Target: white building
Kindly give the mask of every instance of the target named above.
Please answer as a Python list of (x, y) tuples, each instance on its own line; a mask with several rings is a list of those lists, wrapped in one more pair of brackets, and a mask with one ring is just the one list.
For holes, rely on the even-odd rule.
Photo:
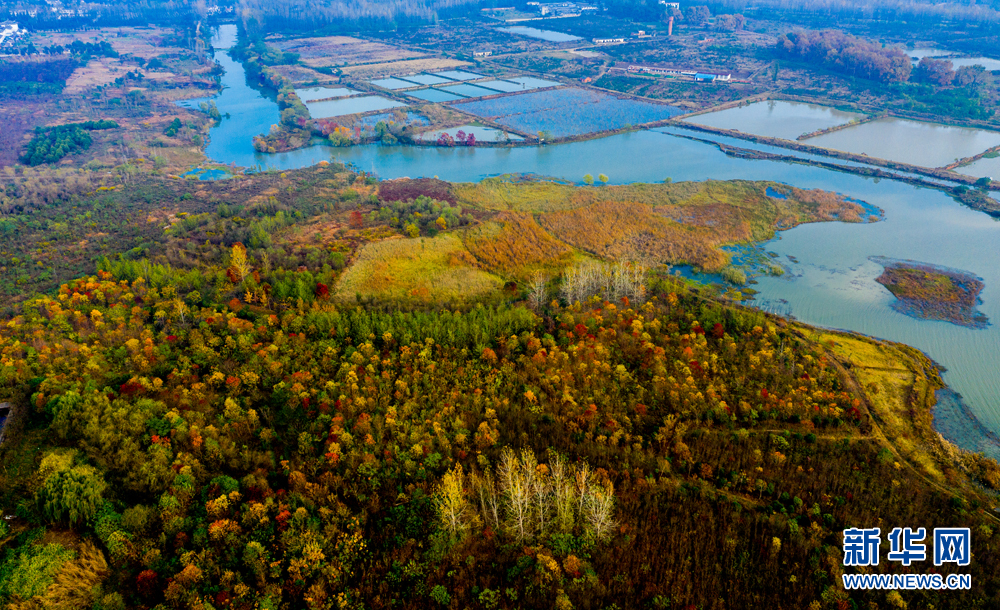
[(18, 23), (13, 21), (5, 21), (0, 24), (0, 45), (2, 45), (9, 39), (16, 38), (19, 34), (25, 32), (20, 27)]

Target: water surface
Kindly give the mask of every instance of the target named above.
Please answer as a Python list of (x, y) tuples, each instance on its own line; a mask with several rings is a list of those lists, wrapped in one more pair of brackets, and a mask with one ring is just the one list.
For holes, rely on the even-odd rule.
[(389, 90), (395, 90), (404, 89), (417, 86), (413, 83), (395, 78), (389, 78), (373, 80), (370, 83)]
[(988, 158), (984, 157), (968, 165), (956, 168), (955, 172), (979, 178), (988, 177), (994, 180), (1000, 180), (1000, 157)]
[(699, 115), (684, 120), (688, 122), (716, 128), (735, 130), (756, 135), (794, 140), (800, 135), (845, 124), (854, 119), (863, 118), (863, 114), (838, 110), (834, 108), (813, 104), (772, 100), (768, 100), (747, 105)]
[(942, 125), (896, 118), (884, 118), (805, 140), (806, 144), (926, 167), (941, 167), (960, 159), (978, 154), (994, 146), (1000, 145), (1000, 132)]
[(581, 37), (559, 32), (552, 31), (523, 26), (511, 26), (513, 27), (497, 28), (501, 31), (528, 37), (554, 42), (568, 42), (582, 40)]
[(473, 80), (483, 78), (483, 76), (478, 74), (460, 70), (450, 70), (446, 71), (434, 72), (433, 75), (456, 81), (460, 81)]
[(446, 102), (464, 99), (463, 97), (452, 93), (433, 88), (406, 92), (407, 95), (430, 102)]
[[(444, 132), (455, 138), (458, 131), (463, 131), (467, 134), (471, 134), (475, 136), (476, 141), (483, 142), (495, 142), (503, 140), (503, 132), (499, 130), (489, 127), (477, 125), (464, 125), (456, 127), (429, 131), (420, 134), (419, 139), (426, 141), (436, 141)], [(515, 134), (508, 134), (506, 138), (512, 141), (523, 140), (523, 138)]]
[(363, 96), (359, 97), (352, 97), (335, 100), (312, 102), (304, 102), (309, 111), (312, 118), (316, 119), (381, 110), (404, 106), (403, 103), (379, 96)]
[(332, 98), (351, 96), (360, 94), (359, 92), (345, 87), (329, 87), (315, 86), (317, 87), (299, 88), (293, 90), (302, 102), (307, 102)]
[(397, 76), (398, 79), (403, 80), (422, 85), (433, 85), (452, 82), (454, 82), (450, 79), (439, 76), (427, 74), (415, 74), (417, 75)]
[(464, 84), (460, 84), (441, 87), (440, 90), (467, 97), (479, 97), (491, 95), (497, 95), (496, 91), (471, 84)]

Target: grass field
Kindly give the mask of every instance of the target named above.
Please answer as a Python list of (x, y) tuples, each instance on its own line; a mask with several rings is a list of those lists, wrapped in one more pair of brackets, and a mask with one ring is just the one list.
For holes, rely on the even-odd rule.
[(421, 57), (427, 54), (419, 51), (413, 51), (394, 46), (343, 36), (334, 36), (330, 37), (304, 38), (269, 42), (270, 45), (285, 52), (299, 53), (302, 63), (313, 67), (336, 66), (386, 62)]
[(469, 63), (460, 60), (437, 58), (424, 58), (399, 61), (395, 61), (346, 67), (342, 69), (343, 74), (359, 79), (371, 79), (429, 71), (442, 70), (470, 65)]
[(335, 297), (337, 301), (352, 304), (357, 302), (356, 296), (360, 294), (381, 301), (399, 302), (454, 303), (475, 300), (499, 289), (503, 283), (499, 277), (478, 268), (476, 261), (456, 235), (448, 234), (431, 238), (393, 239), (367, 244), (336, 286)]
[(320, 84), (335, 83), (339, 81), (339, 77), (327, 75), (312, 69), (306, 67), (295, 65), (280, 65), (271, 67), (271, 68), (295, 86), (306, 84)]

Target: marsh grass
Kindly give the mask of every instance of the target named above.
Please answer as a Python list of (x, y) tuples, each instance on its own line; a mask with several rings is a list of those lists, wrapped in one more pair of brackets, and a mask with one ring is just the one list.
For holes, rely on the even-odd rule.
[(552, 236), (541, 227), (531, 215), (523, 213), (507, 212), (500, 214), (495, 221), (484, 223), (468, 231), (465, 238), (465, 244), (478, 261), (490, 270), (507, 276), (526, 277), (538, 270), (562, 269), (572, 257), (572, 249)]
[[(641, 259), (670, 264), (690, 264), (711, 272), (721, 271), (729, 262), (729, 255), (720, 250), (720, 246), (771, 239), (777, 232), (806, 222), (829, 221), (860, 222), (864, 207), (834, 193), (816, 190), (804, 190), (772, 182), (716, 181), (586, 187), (547, 181), (497, 177), (474, 184), (455, 185), (453, 191), (460, 202), (487, 210), (529, 213), (538, 215), (538, 224), (553, 237), (575, 248), (607, 260)], [(768, 196), (769, 191), (780, 196)]]

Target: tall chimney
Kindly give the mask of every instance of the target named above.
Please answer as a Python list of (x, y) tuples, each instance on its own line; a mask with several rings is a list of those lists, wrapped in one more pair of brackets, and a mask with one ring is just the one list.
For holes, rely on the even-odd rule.
[(670, 16), (668, 20), (668, 36), (672, 36), (672, 33), (674, 21), (674, 17)]

